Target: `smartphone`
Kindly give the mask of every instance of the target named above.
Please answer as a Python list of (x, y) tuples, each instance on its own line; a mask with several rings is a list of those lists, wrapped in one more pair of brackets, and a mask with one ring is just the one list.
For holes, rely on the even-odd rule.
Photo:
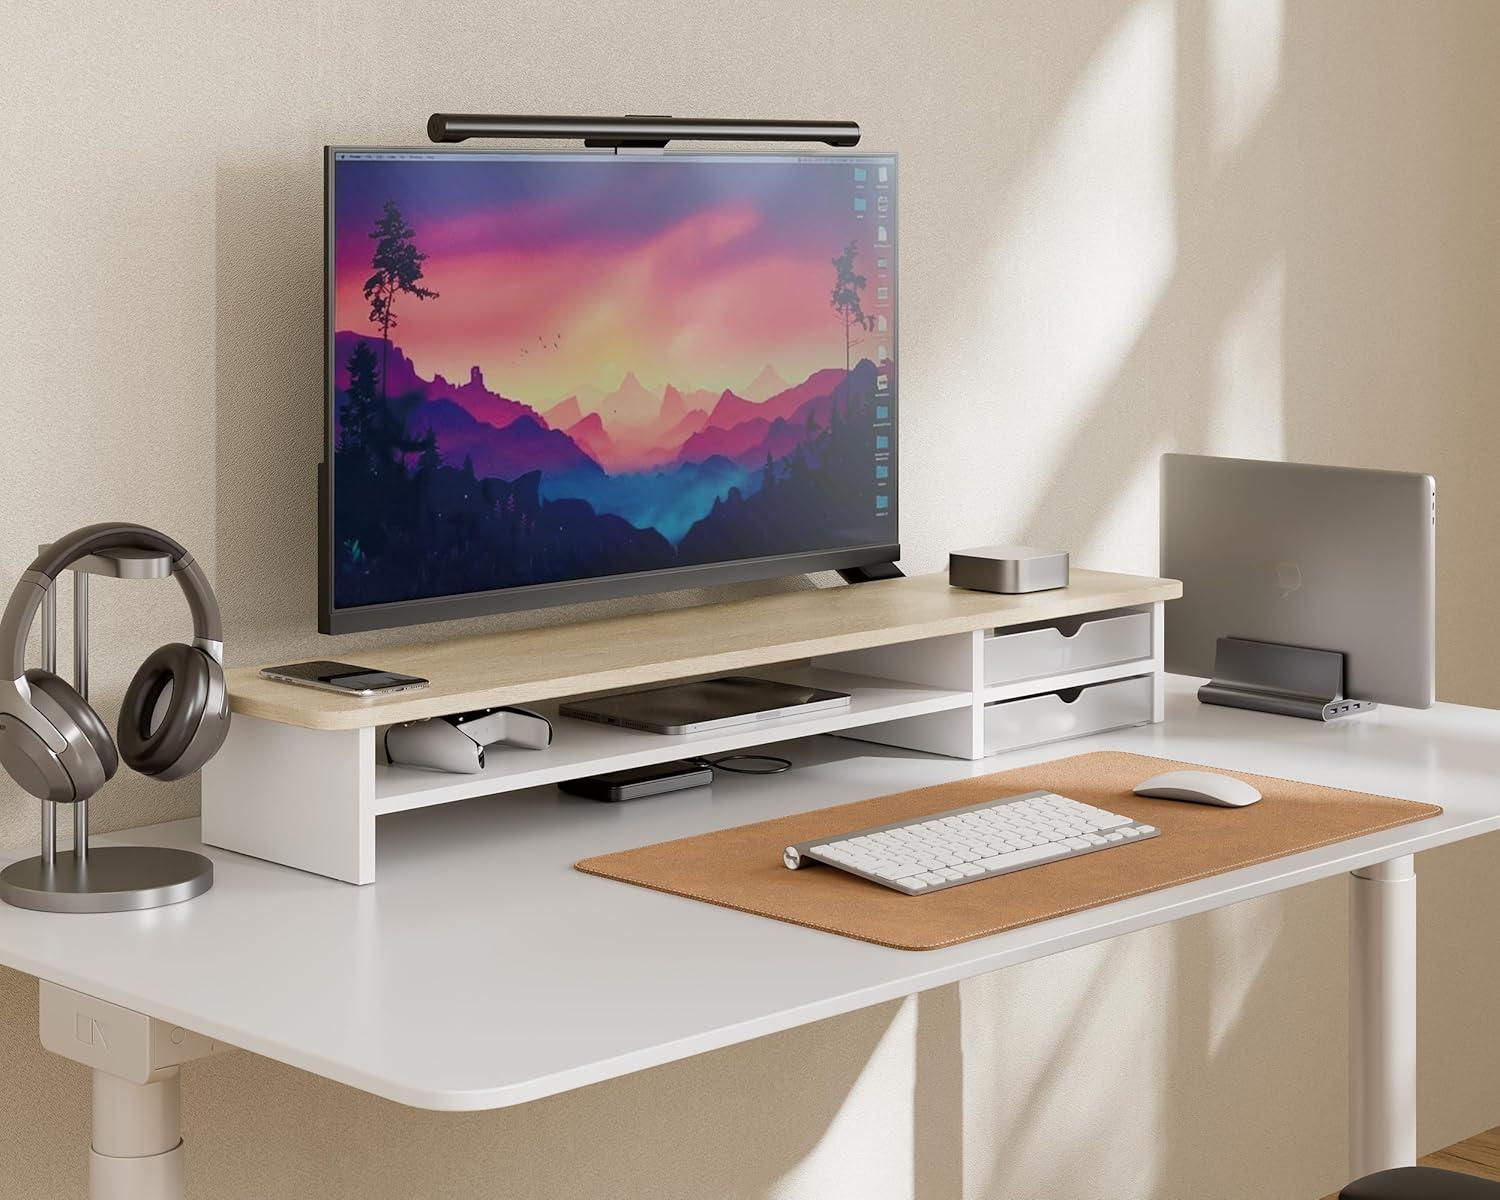
[(329, 660), (318, 660), (279, 666), (261, 668), (260, 675), (270, 680), (363, 697), (382, 696), (424, 688), (430, 682), (424, 678)]
[(644, 767), (622, 770), (559, 783), (559, 789), (569, 794), (602, 801), (615, 802), (629, 800), (707, 785), (713, 782), (713, 770), (700, 763), (689, 760), (679, 760)]

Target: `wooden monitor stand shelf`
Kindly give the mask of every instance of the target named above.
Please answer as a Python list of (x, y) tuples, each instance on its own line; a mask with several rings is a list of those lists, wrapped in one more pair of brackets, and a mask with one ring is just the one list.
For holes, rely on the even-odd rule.
[[(207, 843), (353, 883), (374, 882), (377, 816), (536, 786), (597, 773), (827, 733), (965, 758), (1162, 718), (1162, 603), (1182, 594), (1176, 581), (1075, 569), (1066, 589), (1012, 596), (952, 589), (942, 574), (762, 596), (712, 605), (470, 637), (379, 651), (378, 667), (428, 677), (424, 691), (368, 701), (266, 681), (251, 667), (226, 672), (234, 717), (227, 743), (203, 773), (202, 836)], [(557, 717), (556, 702), (572, 697), (748, 669), (767, 677), (813, 683), (851, 693), (850, 707), (695, 735), (665, 736)], [(554, 720), (554, 743), (544, 751), (497, 746), (478, 775), (458, 775), (390, 765), (379, 754), (383, 726), (488, 706), (517, 704), (539, 708)]]

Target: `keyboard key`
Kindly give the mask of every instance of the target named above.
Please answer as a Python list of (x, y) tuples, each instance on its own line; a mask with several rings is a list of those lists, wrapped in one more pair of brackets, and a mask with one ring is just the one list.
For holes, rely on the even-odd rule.
[(1020, 850), (1001, 856), (998, 862), (991, 870), (1006, 870), (1028, 865), (1034, 865), (1064, 857), (1066, 852), (1060, 848), (1048, 846), (1024, 850)]

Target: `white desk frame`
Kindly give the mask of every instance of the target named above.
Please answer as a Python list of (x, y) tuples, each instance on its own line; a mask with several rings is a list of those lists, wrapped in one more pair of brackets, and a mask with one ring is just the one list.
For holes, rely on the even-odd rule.
[[(366, 889), (215, 850), (216, 887), (202, 898), (160, 913), (72, 917), (12, 910), (0, 913), (0, 961), (61, 987), (43, 989), (43, 1020), (85, 1041), (95, 1019), (132, 1028), (133, 1068), (96, 1061), (96, 1157), (156, 1159), (175, 1138), (176, 1063), (226, 1044), (250, 1050), (411, 1106), (450, 1111), (505, 1108), (1338, 874), (1350, 875), (1351, 1172), (1354, 1176), (1415, 1160), (1415, 853), (1500, 829), (1500, 712), (1441, 705), (1425, 712), (1388, 708), (1328, 726), (1196, 704), (1192, 681), (1168, 679), (1167, 721), (970, 763), (825, 738), (795, 743), (786, 750), (799, 765), (792, 776), (721, 779), (711, 790), (610, 807), (560, 798), (551, 788), (391, 816), (382, 831), (381, 883)], [(1441, 816), (927, 953), (898, 952), (585, 875), (570, 869), (575, 858), (806, 809), (809, 788), (830, 804), (1100, 748), (1134, 751), (1441, 803)], [(456, 914), (490, 952), (456, 961), (428, 932)], [(195, 821), (118, 834), (120, 840), (198, 846)], [(139, 1190), (109, 1193), (135, 1200), (176, 1197), (171, 1173), (142, 1170)], [(569, 1007), (609, 981), (612, 1021), (585, 1022)], [(282, 978), (326, 1003), (296, 1007), (266, 994), (265, 980)], [(442, 1020), (432, 1021), (431, 972), (445, 974)], [(686, 945), (702, 969), (690, 978), (673, 969)], [(517, 922), (513, 897), (547, 894)], [(87, 1054), (48, 1035), (48, 1044), (86, 1062)]]

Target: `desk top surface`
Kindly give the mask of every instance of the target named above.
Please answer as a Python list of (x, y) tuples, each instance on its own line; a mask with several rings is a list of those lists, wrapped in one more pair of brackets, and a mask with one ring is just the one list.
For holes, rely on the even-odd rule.
[[(101, 840), (193, 846), (216, 860), (215, 888), (192, 902), (147, 913), (70, 917), (0, 907), (0, 962), (408, 1105), (449, 1111), (505, 1107), (746, 1040), (1113, 936), (1500, 828), (1500, 711), (1441, 705), (1423, 712), (1390, 708), (1329, 725), (1196, 704), (1189, 680), (1171, 680), (1167, 722), (969, 763), (828, 738), (790, 744), (793, 772), (765, 778), (723, 776), (710, 788), (612, 806), (572, 799), (547, 788), (381, 818), (378, 883), (363, 889), (196, 844), (196, 822), (175, 822)], [(917, 953), (887, 949), (578, 873), (570, 866), (577, 858), (1095, 749), (1120, 749), (1440, 803), (1442, 816), (936, 951)]]
[(427, 677), (431, 684), (422, 690), (370, 701), (266, 680), (253, 667), (233, 668), (225, 674), (234, 712), (292, 725), (329, 730), (372, 727), (490, 706), (519, 704), (654, 683), (993, 627), (1010, 626), (1178, 598), (1181, 582), (1074, 568), (1068, 588), (1013, 596), (951, 588), (944, 573), (772, 594), (707, 605), (464, 637), (426, 644), (383, 648), (366, 656), (375, 668)]

